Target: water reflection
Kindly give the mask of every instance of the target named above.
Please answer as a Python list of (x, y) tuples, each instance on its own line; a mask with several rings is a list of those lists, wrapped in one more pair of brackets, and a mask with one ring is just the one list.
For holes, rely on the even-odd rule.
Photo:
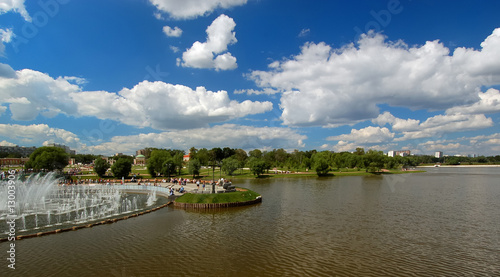
[[(17, 242), (19, 255), (18, 268), (15, 273), (21, 276), (31, 276), (34, 271), (41, 276), (87, 276), (96, 274), (110, 276), (387, 276), (485, 275), (500, 276), (500, 186), (498, 182), (498, 169), (462, 170), (440, 168), (427, 173), (391, 176), (315, 178), (251, 180), (241, 181), (239, 185), (260, 192), (264, 197), (261, 205), (203, 213), (168, 208), (146, 215), (106, 226)], [(5, 267), (0, 269), (0, 276), (5, 271)]]

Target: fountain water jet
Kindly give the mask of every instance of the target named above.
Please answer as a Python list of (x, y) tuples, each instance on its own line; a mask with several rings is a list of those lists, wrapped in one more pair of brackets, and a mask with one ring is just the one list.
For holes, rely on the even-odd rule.
[[(95, 221), (132, 212), (153, 205), (157, 200), (155, 190), (147, 195), (143, 194), (137, 194), (129, 195), (123, 192), (118, 186), (108, 185), (99, 186), (79, 185), (68, 186), (58, 185), (59, 181), (52, 172), (45, 175), (33, 175), (23, 181), (16, 179), (16, 203), (14, 212), (9, 210), (6, 201), (0, 201), (0, 238), (8, 232), (7, 218), (15, 217), (16, 224), (18, 232), (22, 233), (45, 228), (52, 226), (80, 224), (89, 221)], [(0, 182), (0, 199), (8, 199), (7, 182)]]

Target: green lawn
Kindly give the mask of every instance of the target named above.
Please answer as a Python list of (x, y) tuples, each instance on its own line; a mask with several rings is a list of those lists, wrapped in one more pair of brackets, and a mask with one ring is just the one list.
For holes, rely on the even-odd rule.
[(256, 199), (260, 195), (257, 193), (250, 190), (243, 191), (239, 191), (226, 193), (208, 194), (195, 194), (187, 193), (177, 198), (175, 201), (181, 203), (203, 203), (207, 204), (216, 203), (229, 203), (244, 202)]
[[(200, 175), (196, 178), (206, 180), (219, 180), (221, 177), (229, 180), (244, 179), (252, 179), (257, 177), (248, 170), (249, 169), (237, 170), (232, 175), (228, 175), (216, 168), (214, 173), (211, 168), (201, 168)], [(346, 168), (340, 170), (336, 169), (329, 172), (328, 176), (368, 176), (376, 174), (400, 174), (424, 172), (425, 171), (411, 171), (391, 170), (386, 172), (374, 173), (369, 173), (365, 172), (365, 169), (344, 169)], [(284, 173), (276, 174), (272, 171), (264, 174), (258, 178), (300, 178), (309, 177), (314, 178), (318, 177), (315, 171), (310, 170), (309, 173), (302, 169), (302, 172), (285, 174)], [(138, 179), (150, 179), (152, 178), (144, 166), (133, 166), (130, 177), (136, 174)], [(81, 178), (82, 179), (98, 179), (94, 172), (84, 172), (84, 176), (80, 175), (72, 176), (74, 180)], [(186, 168), (181, 171), (182, 175), (176, 175), (172, 174), (171, 177), (178, 178), (185, 178), (192, 179), (193, 175), (189, 174)], [(103, 178), (106, 179), (116, 179), (111, 176)], [(160, 179), (167, 178), (164, 176), (158, 177)]]

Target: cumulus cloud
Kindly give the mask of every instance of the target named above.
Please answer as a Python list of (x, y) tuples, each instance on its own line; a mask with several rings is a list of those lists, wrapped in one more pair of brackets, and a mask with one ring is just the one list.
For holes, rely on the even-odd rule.
[(69, 96), (71, 92), (79, 91), (80, 87), (76, 84), (72, 84), (73, 80), (79, 83), (80, 79), (75, 79), (64, 77), (59, 77), (54, 79), (46, 74), (37, 71), (26, 69), (14, 71), (7, 64), (0, 66), (0, 104), (8, 104), (12, 114), (12, 118), (16, 120), (33, 120), (40, 114), (49, 116), (60, 113), (71, 115), (75, 113), (77, 107)]
[(106, 153), (110, 154), (118, 152), (127, 153), (134, 149), (141, 149), (145, 147), (172, 148), (177, 149), (188, 149), (193, 146), (200, 148), (211, 148), (217, 145), (222, 145), (233, 148), (241, 148), (246, 150), (282, 148), (289, 149), (300, 148), (305, 146), (303, 142), (307, 137), (289, 128), (269, 127), (258, 127), (228, 124), (214, 126), (209, 128), (200, 128), (189, 130), (182, 130), (173, 132), (151, 133), (128, 136), (117, 136), (112, 138), (111, 141), (94, 146), (89, 146), (84, 150), (94, 153)]
[(0, 0), (0, 15), (11, 11), (14, 12), (19, 13), (26, 21), (31, 22), (31, 18), (26, 9), (24, 4), (25, 0)]
[(131, 89), (125, 88), (117, 93), (102, 91), (83, 91), (78, 84), (85, 84), (85, 79), (74, 77), (59, 77), (55, 79), (46, 74), (34, 70), (26, 69), (15, 71), (9, 66), (0, 64), (0, 108), (0, 112), (5, 112), (7, 104), (14, 120), (33, 120), (40, 114), (47, 117), (51, 117), (61, 113), (73, 116), (94, 116), (98, 118), (115, 120), (132, 126), (157, 128), (162, 130), (171, 129), (185, 129), (203, 127), (209, 124), (222, 122), (248, 115), (262, 113), (272, 110), (273, 106), (271, 102), (245, 101), (240, 102), (230, 99), (226, 91), (209, 92), (203, 87), (199, 87), (194, 90), (182, 85), (175, 85), (162, 82), (154, 82), (144, 81), (138, 84)]
[(404, 120), (404, 119), (397, 118), (391, 114), (392, 113), (386, 111), (382, 114), (381, 114), (376, 118), (372, 120), (372, 122), (381, 126), (383, 126), (387, 124), (391, 125), (393, 131), (407, 131), (418, 130), (419, 125), (420, 121), (418, 120), (412, 119), (408, 119)]
[(8, 142), (9, 141), (4, 140), (0, 142), (0, 146), (16, 146), (16, 144)]
[(484, 92), (478, 92), (479, 101), (469, 105), (465, 105), (449, 108), (451, 109), (446, 110), (446, 114), (454, 114), (458, 113), (465, 114), (491, 113), (500, 112), (500, 91), (492, 88)]
[(163, 32), (169, 37), (180, 37), (182, 34), (182, 30), (178, 27), (171, 28), (170, 26), (164, 26), (163, 28)]
[(342, 124), (351, 124), (375, 118), (379, 115), (378, 103), (417, 109), (444, 110), (457, 106), (472, 105), (481, 100), (478, 90), (481, 86), (490, 86), (500, 83), (500, 36), (500, 28), (494, 31), (481, 45), (481, 49), (458, 48), (451, 54), (448, 48), (438, 41), (428, 41), (424, 45), (410, 47), (401, 41), (389, 42), (383, 34), (370, 33), (361, 36), (357, 44), (352, 44), (336, 49), (324, 43), (307, 43), (301, 48), (301, 53), (291, 58), (273, 62), (267, 71), (254, 71), (246, 76), (262, 88), (272, 88), (284, 92), (281, 97), (282, 119), (284, 124), (292, 126), (314, 126), (333, 127)]
[(251, 114), (263, 113), (272, 110), (272, 102), (255, 102), (247, 100), (242, 102), (230, 100), (227, 91), (209, 92), (203, 87), (199, 87), (194, 90), (186, 86), (169, 84), (168, 83), (143, 81), (131, 89), (125, 88), (116, 94), (104, 91), (80, 92), (70, 94), (71, 99), (77, 104), (79, 115), (94, 116), (101, 119), (112, 119), (132, 126), (147, 127), (164, 130), (169, 129), (187, 129), (207, 126), (208, 124), (221, 122)]
[[(200, 16), (208, 15), (218, 8), (225, 9), (246, 4), (247, 0), (148, 0), (160, 11), (169, 14), (172, 18), (177, 19), (191, 19)], [(154, 14), (157, 18), (162, 16), (159, 14)]]
[(235, 34), (233, 31), (236, 25), (233, 19), (225, 15), (221, 15), (212, 22), (212, 24), (206, 29), (207, 37), (206, 43), (197, 41), (193, 43), (192, 47), (188, 49), (183, 53), (180, 65), (185, 67), (202, 68), (212, 68), (218, 70), (229, 70), (237, 68), (236, 58), (226, 51), (228, 46), (237, 42)]
[(430, 118), (418, 125), (418, 129), (411, 131), (402, 131), (403, 136), (395, 139), (395, 141), (403, 141), (411, 139), (416, 139), (440, 136), (444, 135), (444, 134), (482, 129), (490, 127), (494, 125), (492, 119), (482, 114), (469, 115), (459, 114), (455, 114), (451, 115), (438, 115)]
[(355, 142), (359, 144), (376, 143), (380, 143), (389, 141), (394, 138), (394, 133), (390, 132), (389, 128), (382, 127), (384, 128), (369, 126), (360, 130), (352, 129), (350, 134), (344, 134), (336, 136), (331, 136), (327, 138), (327, 140), (334, 141), (351, 141)]
[(45, 124), (22, 125), (14, 124), (0, 124), (0, 136), (9, 138), (9, 139), (20, 142), (27, 145), (42, 145), (48, 143), (58, 143), (67, 145), (73, 147), (80, 147), (80, 141), (77, 135), (64, 129), (52, 128)]

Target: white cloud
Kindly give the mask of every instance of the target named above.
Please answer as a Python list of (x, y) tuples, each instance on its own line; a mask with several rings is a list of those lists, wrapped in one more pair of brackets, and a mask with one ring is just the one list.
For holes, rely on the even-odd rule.
[(342, 142), (351, 141), (355, 142), (358, 144), (376, 143), (380, 143), (390, 141), (394, 138), (394, 133), (390, 132), (389, 128), (382, 127), (384, 128), (369, 126), (360, 130), (352, 129), (350, 134), (343, 134), (341, 135), (328, 137), (327, 140), (334, 141), (344, 141)]
[(177, 26), (173, 28), (172, 28), (168, 26), (164, 26), (163, 28), (163, 32), (169, 37), (179, 37), (181, 36), (183, 31), (178, 27)]
[(18, 70), (13, 76), (9, 66), (4, 67), (6, 74), (3, 78), (0, 73), (0, 104), (7, 103), (12, 114), (12, 118), (16, 120), (34, 120), (39, 114), (48, 115), (62, 113), (70, 115), (75, 113), (76, 107), (69, 95), (69, 93), (81, 90), (79, 86), (68, 82), (73, 81), (79, 82), (79, 78), (75, 79), (64, 77), (52, 78), (46, 74), (28, 69)]
[(118, 94), (102, 91), (83, 92), (71, 93), (71, 97), (77, 105), (79, 115), (94, 116), (101, 119), (112, 119), (132, 126), (147, 127), (164, 130), (169, 129), (186, 129), (206, 126), (210, 123), (216, 123), (253, 114), (263, 113), (272, 110), (272, 102), (253, 102), (248, 100), (241, 102), (230, 100), (226, 91), (220, 91), (216, 92), (208, 91), (203, 87), (199, 87), (194, 90), (186, 86), (169, 84), (168, 83), (143, 81), (131, 89), (124, 88)]
[(12, 11), (20, 14), (26, 21), (31, 22), (31, 18), (26, 9), (24, 4), (25, 0), (0, 0), (0, 15), (4, 13), (6, 13)]
[(417, 130), (409, 131), (402, 131), (403, 136), (395, 139), (395, 141), (403, 141), (411, 139), (416, 139), (440, 136), (444, 134), (451, 133), (475, 130), (487, 128), (493, 126), (493, 122), (491, 118), (487, 118), (484, 114), (467, 115), (461, 114), (455, 114), (451, 115), (439, 115), (429, 118), (420, 124), (419, 125)]
[(0, 146), (17, 146), (16, 144), (8, 142), (9, 141), (4, 140), (0, 142)]
[(310, 29), (302, 29), (299, 34), (298, 37), (303, 37), (307, 36), (310, 32)]
[[(227, 9), (232, 7), (246, 4), (247, 0), (149, 0), (159, 11), (170, 14), (171, 17), (175, 19), (189, 19), (210, 14), (217, 8)], [(157, 13), (154, 15), (158, 18), (161, 18), (161, 14)]]
[(273, 89), (269, 88), (265, 88), (261, 90), (247, 89), (235, 90), (234, 93), (237, 94), (242, 94), (246, 93), (248, 95), (271, 95), (280, 93), (280, 91)]
[(404, 119), (397, 118), (391, 114), (391, 113), (386, 111), (382, 114), (381, 114), (376, 118), (372, 120), (372, 122), (381, 126), (388, 124), (392, 126), (392, 130), (395, 131), (406, 131), (417, 130), (420, 122), (419, 120), (411, 119), (404, 120)]
[(41, 145), (48, 142), (64, 144), (73, 147), (80, 147), (80, 139), (73, 133), (62, 129), (52, 128), (45, 124), (22, 125), (12, 124), (0, 124), (0, 136), (21, 142), (20, 144), (31, 145)]
[(175, 53), (179, 52), (180, 51), (179, 47), (173, 46), (172, 45), (168, 47)]
[(465, 114), (491, 113), (500, 112), (500, 91), (492, 88), (483, 93), (482, 91), (478, 93), (479, 99), (480, 100), (472, 104), (454, 107), (447, 110), (446, 111), (447, 114), (454, 114), (458, 113)]
[[(46, 74), (28, 69), (15, 71), (7, 65), (0, 64), (0, 105), (7, 104), (14, 120), (33, 120), (40, 114), (47, 117), (52, 117), (60, 113), (75, 116), (94, 116), (98, 118), (115, 120), (129, 125), (141, 127), (151, 127), (163, 130), (170, 129), (185, 129), (203, 127), (209, 124), (222, 122), (248, 115), (262, 113), (272, 110), (272, 102), (244, 101), (240, 102), (230, 99), (226, 91), (209, 92), (203, 87), (199, 87), (194, 90), (186, 86), (169, 84), (162, 82), (141, 82), (131, 89), (125, 88), (117, 93), (102, 91), (83, 91), (77, 84), (85, 84), (85, 79), (74, 77), (59, 77), (54, 79)], [(0, 106), (0, 112), (5, 112), (5, 106)]]
[(424, 45), (410, 47), (402, 42), (388, 42), (383, 35), (371, 33), (362, 35), (357, 45), (352, 44), (338, 49), (333, 49), (324, 43), (307, 43), (301, 48), (301, 53), (291, 58), (270, 64), (268, 71), (254, 71), (247, 75), (260, 87), (285, 91), (281, 97), (282, 117), (284, 124), (292, 126), (316, 126), (331, 127), (343, 124), (352, 124), (377, 117), (379, 113), (378, 104), (387, 104), (391, 106), (399, 106), (415, 109), (443, 110), (457, 106), (470, 105), (481, 100), (477, 92), (482, 85), (490, 86), (500, 83), (500, 36), (500, 28), (495, 30), (482, 44), (480, 50), (457, 48), (450, 56), (450, 50), (438, 41), (428, 41)]
[(118, 152), (128, 153), (132, 151), (146, 147), (151, 147), (181, 149), (187, 150), (191, 147), (204, 148), (211, 148), (222, 145), (233, 148), (241, 148), (246, 150), (278, 148), (293, 149), (304, 147), (304, 141), (307, 137), (298, 133), (294, 130), (288, 128), (268, 127), (260, 127), (246, 126), (231, 124), (225, 124), (207, 128), (201, 128), (189, 130), (183, 130), (172, 132), (152, 133), (129, 136), (117, 136), (112, 138), (111, 141), (103, 143), (99, 145), (87, 147), (84, 151), (95, 153), (105, 153), (110, 154)]
[(0, 57), (4, 56), (5, 52), (5, 44), (3, 43), (7, 43), (11, 42), (12, 38), (13, 37), (15, 36), (11, 28), (6, 28), (8, 29), (0, 29)]
[(194, 42), (191, 48), (188, 49), (183, 53), (181, 65), (185, 67), (202, 68), (213, 68), (217, 70), (228, 70), (237, 68), (236, 58), (226, 51), (228, 46), (237, 42), (235, 34), (233, 31), (236, 25), (233, 19), (225, 15), (221, 15), (213, 21), (206, 31), (207, 35), (207, 41), (202, 43), (198, 41)]

